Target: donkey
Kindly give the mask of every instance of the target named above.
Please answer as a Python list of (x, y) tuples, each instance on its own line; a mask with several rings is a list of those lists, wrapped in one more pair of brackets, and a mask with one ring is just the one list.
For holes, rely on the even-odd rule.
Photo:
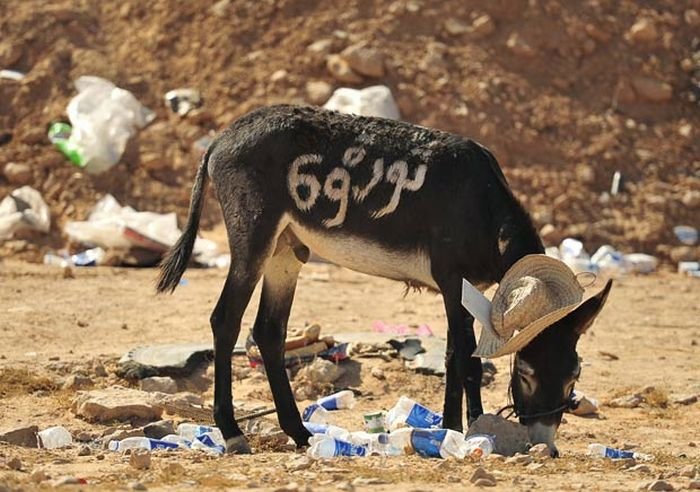
[[(162, 261), (157, 292), (174, 291), (185, 270), (195, 242), (207, 176), (212, 180), (228, 233), (232, 261), (221, 294), (210, 320), (214, 338), (215, 368), (214, 418), (226, 441), (228, 453), (250, 453), (250, 448), (234, 417), (232, 401), (231, 354), (240, 331), (241, 318), (258, 281), (263, 278), (261, 298), (252, 334), (260, 349), (281, 427), (301, 447), (307, 445), (310, 434), (302, 423), (284, 366), (284, 342), (298, 275), (312, 251), (336, 264), (364, 273), (402, 281), (413, 287), (424, 287), (442, 293), (448, 322), (444, 427), (463, 430), (463, 401), (466, 392), (468, 424), (483, 413), (480, 391), (482, 360), (471, 355), (476, 346), (472, 317), (461, 305), (462, 277), (483, 290), (497, 282), (514, 262), (526, 255), (545, 251), (527, 213), (513, 194), (494, 156), (479, 143), (451, 134), (394, 120), (352, 116), (309, 107), (279, 105), (261, 108), (243, 116), (216, 137), (204, 155), (194, 182), (189, 213), (183, 234)], [(554, 449), (553, 437), (579, 372), (576, 343), (605, 302), (606, 293), (584, 304), (515, 356), (512, 391), (516, 408), (531, 431), (531, 442), (546, 442)]]

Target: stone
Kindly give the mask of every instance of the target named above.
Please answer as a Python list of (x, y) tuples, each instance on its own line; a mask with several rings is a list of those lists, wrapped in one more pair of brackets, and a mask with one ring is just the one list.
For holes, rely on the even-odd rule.
[(71, 409), (78, 416), (91, 421), (104, 422), (115, 421), (130, 421), (134, 419), (146, 421), (158, 420), (163, 412), (163, 406), (155, 401), (149, 394), (136, 390), (116, 386), (109, 388), (87, 392), (77, 396), (74, 400)]
[(679, 471), (679, 475), (684, 477), (693, 478), (698, 474), (698, 466), (693, 464), (690, 464), (685, 466)]
[(697, 10), (693, 9), (689, 9), (685, 11), (683, 16), (685, 21), (689, 26), (694, 27), (700, 26), (700, 14)]
[(538, 458), (547, 458), (551, 457), (551, 451), (549, 447), (546, 443), (539, 443), (534, 445), (528, 450), (528, 454), (533, 457)]
[(632, 86), (639, 97), (650, 102), (666, 102), (672, 99), (673, 93), (673, 89), (671, 85), (665, 82), (646, 76), (636, 76), (631, 79)]
[(643, 396), (639, 394), (633, 394), (616, 398), (608, 402), (608, 406), (618, 408), (637, 408), (645, 401)]
[(37, 484), (45, 481), (49, 479), (50, 478), (46, 472), (42, 469), (38, 468), (40, 469), (35, 469), (31, 472), (30, 477), (30, 481)]
[(300, 457), (292, 460), (285, 465), (286, 470), (289, 472), (294, 472), (309, 469), (313, 463), (312, 460), (305, 456)]
[(80, 447), (77, 454), (79, 455), (77, 456), (90, 456), (92, 453), (92, 451), (90, 447), (86, 445), (84, 445)]
[(285, 70), (283, 68), (272, 73), (270, 77), (270, 81), (274, 83), (280, 82), (288, 78), (289, 73)]
[(352, 480), (352, 485), (358, 487), (365, 487), (371, 485), (378, 485), (390, 483), (385, 480), (377, 477), (358, 477)]
[(141, 470), (149, 469), (151, 465), (151, 455), (149, 451), (144, 449), (133, 449), (129, 457), (129, 462), (130, 466), (136, 469)]
[(512, 33), (508, 38), (506, 42), (507, 48), (511, 50), (515, 54), (522, 57), (527, 57), (527, 58), (535, 56), (536, 52), (518, 33)]
[(548, 223), (541, 228), (539, 232), (540, 236), (545, 244), (549, 244), (550, 245), (559, 243), (555, 238), (558, 238), (559, 235), (555, 226), (550, 223)]
[(375, 378), (381, 380), (385, 380), (386, 378), (384, 372), (381, 368), (375, 367), (371, 369), (371, 375)]
[(333, 43), (333, 39), (322, 39), (318, 40), (307, 46), (306, 50), (312, 53), (321, 54), (327, 54), (331, 51)]
[(682, 395), (674, 398), (673, 402), (680, 405), (690, 405), (695, 403), (698, 402), (698, 395)]
[(318, 384), (329, 384), (334, 382), (342, 376), (343, 372), (342, 367), (330, 361), (317, 357), (309, 364), (301, 368), (297, 373), (296, 380), (304, 380)]
[(341, 56), (349, 65), (353, 71), (366, 76), (376, 78), (384, 77), (385, 71), (384, 56), (379, 50), (367, 46), (363, 44), (356, 44), (348, 47), (341, 52)]
[(350, 84), (359, 84), (363, 80), (361, 76), (354, 72), (346, 60), (338, 54), (332, 54), (327, 59), (326, 65), (329, 72), (334, 78), (340, 82)]
[(161, 420), (156, 422), (150, 423), (143, 428), (143, 432), (146, 437), (154, 439), (160, 439), (167, 435), (171, 434), (175, 434), (174, 424), (172, 420)]
[(700, 490), (700, 480), (691, 480), (688, 485), (688, 489), (693, 490)]
[(147, 488), (143, 483), (136, 481), (132, 482), (128, 482), (130, 483), (127, 485), (130, 490), (141, 490), (139, 491), (147, 490)]
[(476, 467), (478, 468), (474, 471), (469, 480), (473, 483), (477, 482), (478, 480), (485, 479), (491, 481), (495, 483), (496, 479), (493, 474), (492, 474), (487, 471), (482, 467)]
[(146, 378), (140, 380), (139, 385), (141, 390), (149, 392), (159, 392), (169, 394), (177, 393), (178, 389), (177, 381), (169, 377), (164, 377), (154, 376)]
[(467, 437), (476, 434), (487, 434), (496, 436), (494, 454), (506, 456), (512, 456), (518, 453), (527, 453), (529, 439), (527, 428), (520, 424), (492, 414), (483, 414), (469, 426), (467, 433)]
[(650, 473), (652, 472), (651, 468), (649, 465), (645, 464), (637, 464), (627, 469), (627, 471), (631, 472)]
[(228, 10), (231, 4), (231, 0), (219, 0), (210, 7), (210, 12), (215, 16), (222, 18), (226, 17), (228, 14)]
[(321, 105), (328, 100), (332, 93), (332, 85), (324, 81), (308, 81), (305, 86), (307, 97), (312, 104)]
[(32, 448), (38, 447), (37, 434), (38, 430), (38, 426), (27, 426), (25, 427), (21, 427), (0, 431), (0, 441), (14, 445)]
[(106, 369), (103, 364), (99, 363), (95, 363), (93, 367), (93, 370), (96, 377), (107, 377), (108, 375)]
[(650, 43), (656, 40), (659, 34), (654, 22), (646, 18), (641, 18), (632, 25), (627, 34), (628, 40), (635, 43)]
[(3, 171), (4, 175), (8, 182), (13, 185), (20, 186), (26, 185), (31, 183), (33, 178), (31, 167), (25, 164), (10, 162), (5, 165)]
[(491, 487), (496, 486), (496, 481), (487, 479), (486, 478), (482, 478), (475, 481), (474, 484), (477, 487)]
[(5, 464), (9, 469), (17, 471), (22, 469), (22, 461), (17, 457), (13, 457), (7, 460), (6, 460)]
[(450, 18), (444, 22), (444, 27), (448, 34), (456, 36), (464, 34), (471, 31), (471, 27), (470, 26), (454, 18)]
[(478, 39), (486, 37), (495, 32), (496, 27), (492, 17), (487, 14), (483, 14), (474, 20), (471, 26), (470, 33), (474, 38)]
[(681, 198), (681, 202), (687, 207), (692, 208), (696, 208), (700, 207), (700, 191), (696, 190), (687, 190)]
[(75, 374), (67, 377), (62, 385), (63, 389), (80, 390), (88, 388), (93, 386), (94, 382), (89, 377), (77, 374)]
[(532, 456), (524, 454), (517, 454), (507, 459), (506, 459), (505, 463), (508, 464), (526, 465), (531, 464), (533, 460)]
[(4, 68), (9, 68), (19, 62), (23, 55), (24, 50), (21, 44), (9, 41), (0, 42), (0, 65)]
[(675, 487), (668, 482), (664, 480), (655, 480), (649, 484), (647, 490), (654, 491), (673, 491)]

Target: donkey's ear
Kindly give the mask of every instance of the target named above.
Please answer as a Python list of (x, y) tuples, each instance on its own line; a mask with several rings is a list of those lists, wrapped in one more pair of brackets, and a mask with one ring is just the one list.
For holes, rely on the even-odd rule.
[(606, 302), (607, 298), (612, 286), (612, 279), (610, 279), (599, 293), (587, 300), (574, 311), (567, 316), (567, 321), (569, 321), (571, 327), (575, 332), (579, 336), (585, 333), (592, 324)]

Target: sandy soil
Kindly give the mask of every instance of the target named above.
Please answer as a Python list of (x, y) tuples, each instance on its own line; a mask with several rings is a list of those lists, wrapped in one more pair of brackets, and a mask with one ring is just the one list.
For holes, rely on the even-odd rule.
[[(579, 351), (584, 360), (583, 374), (577, 389), (604, 402), (599, 420), (566, 416), (557, 441), (563, 457), (527, 467), (488, 461), (482, 465), (497, 477), (499, 489), (629, 490), (661, 476), (678, 488), (687, 487), (691, 479), (678, 475), (683, 466), (700, 463), (700, 403), (684, 406), (672, 403), (679, 395), (700, 394), (698, 347), (700, 332), (697, 281), (670, 275), (619, 278), (597, 323), (580, 343)], [(93, 377), (97, 387), (126, 383), (112, 374), (115, 360), (129, 349), (140, 344), (210, 340), (208, 318), (224, 278), (224, 271), (191, 270), (186, 273), (187, 284), (180, 286), (173, 296), (157, 297), (152, 293), (155, 271), (100, 268), (74, 270), (75, 278), (64, 278), (60, 269), (6, 261), (0, 264), (0, 301), (2, 345), (0, 349), (1, 393), (0, 429), (25, 424), (66, 426), (75, 436), (82, 430), (99, 435), (105, 427), (78, 420), (69, 409), (75, 391), (54, 388), (65, 372), (100, 362), (111, 372), (107, 378)], [(391, 459), (370, 458), (316, 462), (306, 469), (291, 471), (295, 452), (259, 452), (251, 456), (212, 458), (195, 453), (154, 453), (150, 470), (140, 471), (129, 466), (127, 457), (94, 449), (90, 456), (78, 456), (78, 447), (52, 451), (21, 448), (0, 443), (0, 485), (31, 490), (30, 472), (40, 468), (54, 479), (67, 475), (86, 479), (91, 488), (122, 489), (135, 480), (152, 489), (260, 487), (272, 491), (291, 482), (318, 490), (355, 489), (390, 490), (460, 490), (471, 485), (469, 479), (479, 463), (422, 459), (414, 456)], [(429, 324), (438, 335), (446, 331), (440, 296), (433, 294), (404, 294), (401, 284), (358, 274), (327, 264), (310, 264), (303, 269), (290, 324), (300, 328), (307, 321), (319, 321), (325, 333), (370, 331), (373, 320)], [(360, 379), (354, 383), (363, 393), (355, 409), (338, 413), (338, 423), (359, 430), (362, 413), (391, 406), (402, 393), (440, 410), (444, 385), (440, 377), (416, 375), (396, 360), (356, 359), (349, 374)], [(630, 447), (656, 456), (647, 471), (625, 471), (627, 464), (587, 458), (584, 451), (591, 442)], [(493, 411), (506, 403), (509, 360), (500, 359), (495, 381), (483, 390), (486, 411)], [(262, 378), (248, 378), (233, 383), (237, 403), (270, 404), (270, 394)], [(653, 400), (635, 409), (610, 408), (605, 401), (637, 391), (650, 384), (656, 387)], [(23, 470), (14, 471), (2, 466), (3, 460), (20, 457)], [(254, 317), (255, 300), (246, 314), (242, 333), (247, 333)], [(369, 374), (374, 366), (382, 367), (387, 379), (381, 382)], [(8, 377), (24, 369), (32, 376), (18, 382)], [(203, 393), (207, 402), (211, 400), (211, 387)], [(235, 360), (236, 368), (246, 363)]]

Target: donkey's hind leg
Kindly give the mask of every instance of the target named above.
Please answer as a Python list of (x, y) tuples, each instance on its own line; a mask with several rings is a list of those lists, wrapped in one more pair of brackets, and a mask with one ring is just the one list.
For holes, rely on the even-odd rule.
[(310, 434), (303, 425), (295, 401), (285, 367), (284, 358), (284, 348), (288, 321), (298, 278), (299, 271), (308, 258), (309, 252), (288, 230), (279, 237), (275, 254), (265, 263), (262, 293), (258, 311), (253, 330), (253, 336), (260, 350), (277, 412), (279, 423), (286, 434), (293, 438), (298, 447), (307, 445)]

